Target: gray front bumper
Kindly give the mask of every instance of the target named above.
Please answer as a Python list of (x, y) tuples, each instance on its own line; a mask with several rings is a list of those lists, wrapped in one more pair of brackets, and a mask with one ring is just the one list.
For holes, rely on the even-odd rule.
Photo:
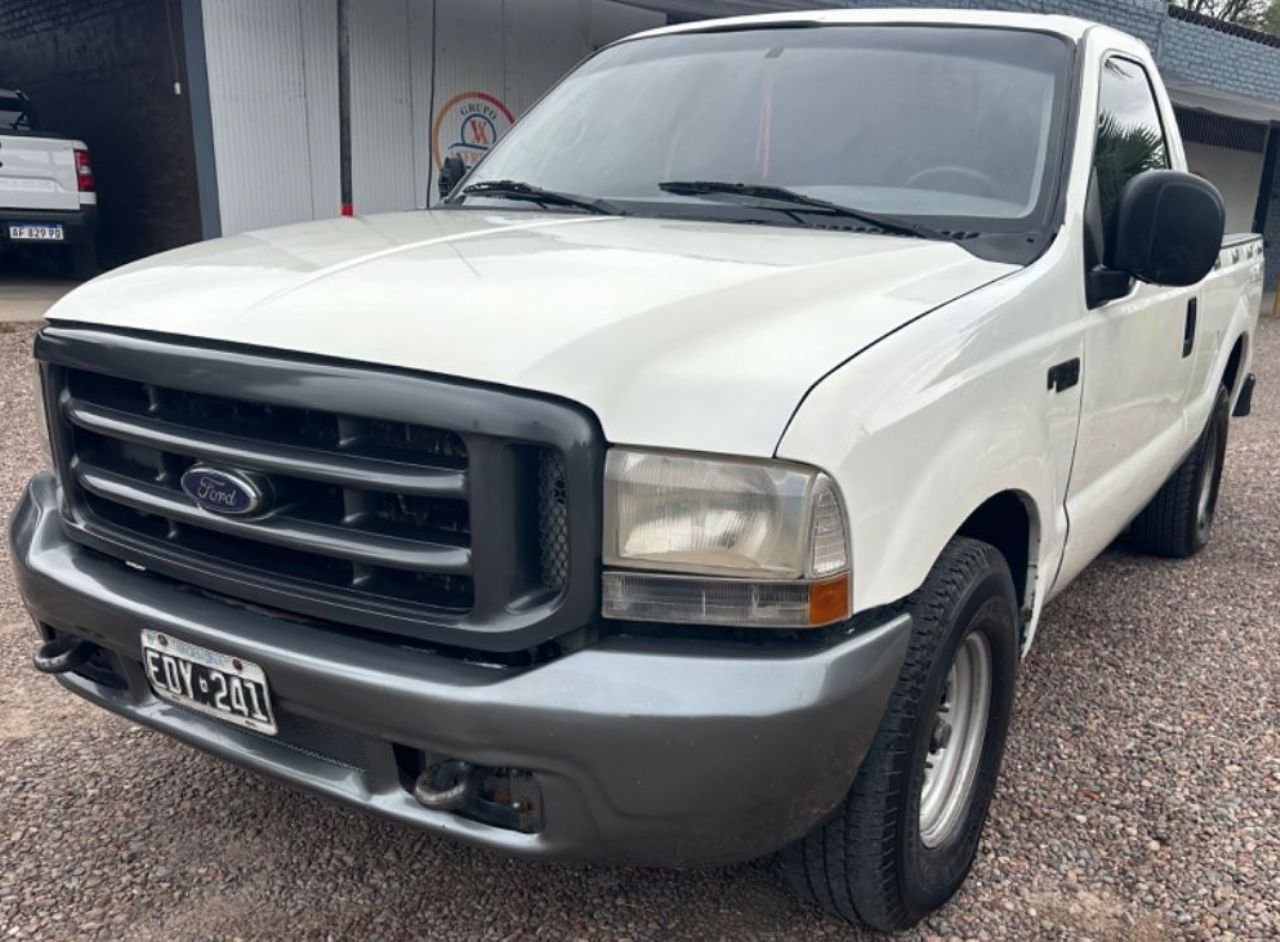
[[(670, 866), (721, 865), (770, 853), (802, 835), (844, 796), (876, 729), (906, 652), (911, 622), (906, 616), (821, 650), (758, 649), (725, 643), (610, 638), (574, 654), (522, 671), (497, 669), (244, 610), (85, 549), (66, 537), (59, 522), (55, 481), (37, 476), (13, 518), (11, 540), (20, 590), (36, 621), (55, 630), (87, 638), (118, 656), (129, 689), (112, 689), (75, 674), (60, 674), (60, 683), (88, 700), (224, 758), (353, 805), (511, 854)], [(150, 627), (224, 653), (242, 656), (265, 668), (278, 712), (340, 733), (358, 744), (363, 761), (343, 764), (167, 704), (151, 694), (141, 669), (139, 631)], [(532, 770), (541, 789), (546, 825), (537, 833), (523, 833), (425, 809), (406, 791), (395, 763), (392, 743), (490, 766)]]

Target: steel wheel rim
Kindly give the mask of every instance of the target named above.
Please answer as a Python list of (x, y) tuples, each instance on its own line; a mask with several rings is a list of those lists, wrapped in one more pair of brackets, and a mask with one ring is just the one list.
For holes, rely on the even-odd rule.
[(984, 633), (973, 631), (968, 634), (958, 649), (949, 670), (943, 695), (933, 721), (920, 802), (919, 824), (921, 841), (928, 849), (939, 847), (950, 838), (964, 817), (982, 755), (991, 700), (993, 671), (990, 646)]

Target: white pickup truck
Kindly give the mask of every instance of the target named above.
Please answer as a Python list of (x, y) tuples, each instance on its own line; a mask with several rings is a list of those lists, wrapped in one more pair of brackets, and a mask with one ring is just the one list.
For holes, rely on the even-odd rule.
[(973, 861), (1001, 764), (1018, 668), (1049, 600), (1117, 537), (1158, 555), (1191, 556), (1210, 538), (1230, 417), (1248, 412), (1263, 259), (1257, 236), (1224, 237), (1221, 197), (1187, 167), (1173, 112), (1147, 48), (1132, 37), (1076, 19), (986, 13), (879, 10), (735, 19), (661, 29), (608, 46), (563, 80), (434, 211), (315, 222), (183, 248), (103, 276), (59, 302), (35, 345), (54, 470), (35, 478), (11, 525), (20, 586), (42, 639), (34, 663), (83, 698), (227, 759), (355, 805), (508, 854), (680, 866), (728, 863), (776, 852), (798, 892), (835, 914), (886, 930), (912, 925), (955, 893)]
[(27, 95), (20, 91), (0, 88), (0, 249), (53, 247), (60, 251), (69, 274), (76, 279), (88, 278), (97, 271), (96, 238), (97, 197), (88, 149), (84, 142), (44, 132), (40, 127), (36, 111)]

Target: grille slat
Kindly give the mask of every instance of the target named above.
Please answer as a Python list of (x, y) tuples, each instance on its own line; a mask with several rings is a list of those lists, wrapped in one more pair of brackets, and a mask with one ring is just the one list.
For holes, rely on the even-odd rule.
[[(221, 345), (196, 346), (159, 337), (55, 325), (38, 334), (37, 355), (44, 365), (53, 444), (65, 491), (64, 520), (68, 534), (93, 549), (237, 602), (346, 629), (494, 652), (526, 652), (599, 616), (597, 549), (603, 439), (597, 422), (578, 406), (533, 395), (366, 366)], [(182, 475), (201, 463), (251, 476), (269, 498), (260, 515), (242, 517), (209, 512), (182, 491)]]
[(450, 468), (407, 467), (399, 462), (348, 454), (337, 457), (322, 451), (238, 437), (207, 430), (197, 432), (180, 425), (67, 397), (63, 406), (64, 415), (76, 426), (103, 436), (245, 468), (379, 491), (434, 497), (465, 499), (467, 491), (466, 471)]
[(151, 515), (218, 532), (283, 547), (398, 569), (423, 570), (449, 574), (468, 574), (471, 570), (470, 550), (465, 547), (430, 543), (278, 517), (252, 520), (212, 515), (202, 510), (181, 492), (173, 492), (159, 485), (146, 483), (75, 460), (71, 470), (80, 485), (97, 496)]

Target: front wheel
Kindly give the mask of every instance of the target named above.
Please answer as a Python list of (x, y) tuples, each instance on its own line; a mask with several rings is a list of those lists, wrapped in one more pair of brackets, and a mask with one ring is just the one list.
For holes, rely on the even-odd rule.
[(998, 776), (1013, 702), (1019, 643), (1016, 595), (1007, 562), (996, 548), (973, 539), (957, 538), (948, 545), (923, 586), (906, 603), (913, 620), (910, 648), (877, 734), (845, 801), (806, 837), (782, 852), (782, 865), (789, 883), (803, 898), (848, 921), (889, 932), (910, 927), (949, 900), (963, 882), (974, 859)]

